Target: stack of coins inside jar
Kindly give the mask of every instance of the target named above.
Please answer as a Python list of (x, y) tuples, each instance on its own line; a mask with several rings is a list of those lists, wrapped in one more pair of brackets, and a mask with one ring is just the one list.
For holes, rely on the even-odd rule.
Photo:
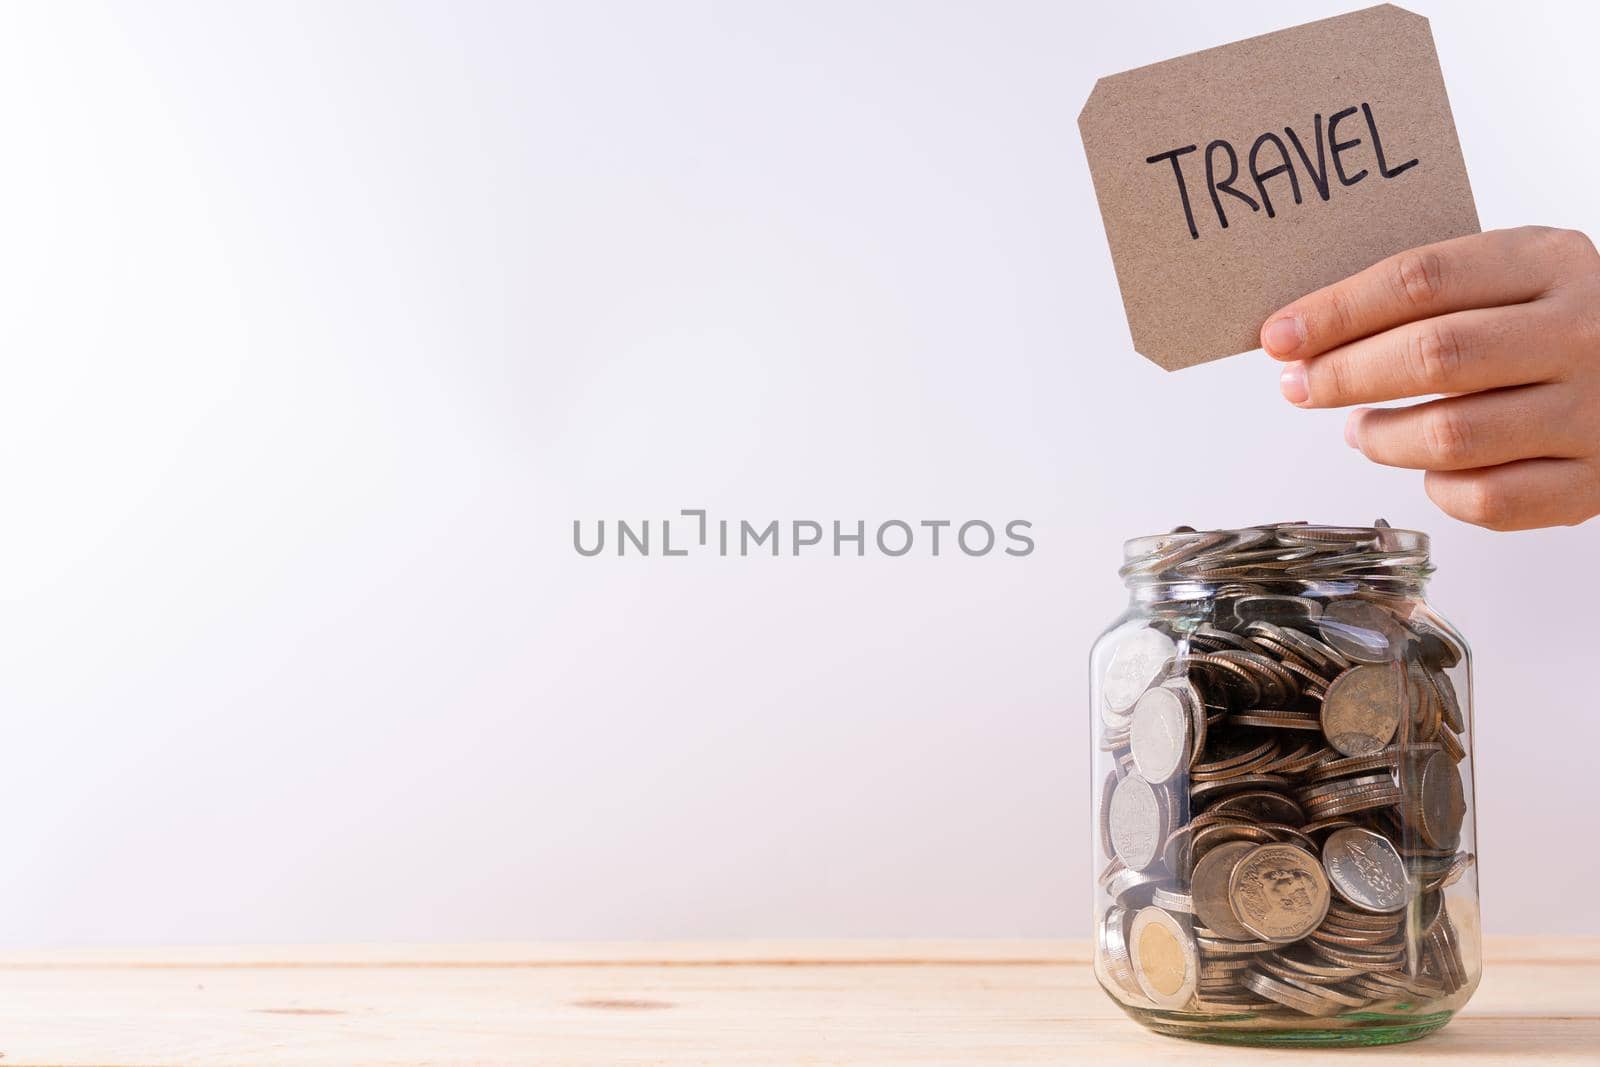
[[(1390, 593), (1369, 577), (1404, 557), (1381, 521), (1373, 528), (1308, 527), (1298, 523), (1210, 534), (1180, 528), (1124, 567), (1124, 575), (1159, 575), (1176, 593), (1170, 604), (1154, 599), (1140, 623), (1113, 634), (1097, 690), (1098, 745), (1112, 765), (1101, 785), (1097, 809), (1100, 844), (1109, 862), (1099, 877), (1097, 961), (1102, 980), (1120, 1001), (1186, 1016), (1321, 1017), (1441, 1001), (1472, 978), (1443, 892), (1470, 870), (1475, 858), (1460, 846), (1467, 809), (1463, 704), (1449, 673), (1466, 655), (1453, 631), (1418, 599)], [(1185, 581), (1204, 589), (1203, 601), (1181, 595)]]

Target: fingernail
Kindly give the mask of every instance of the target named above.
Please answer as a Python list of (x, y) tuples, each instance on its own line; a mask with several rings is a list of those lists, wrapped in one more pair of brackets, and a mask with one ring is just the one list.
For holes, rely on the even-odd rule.
[(1305, 339), (1303, 325), (1296, 315), (1269, 320), (1262, 329), (1261, 338), (1263, 346), (1271, 354), (1277, 356), (1287, 355), (1298, 349)]
[(1306, 371), (1304, 361), (1290, 363), (1280, 374), (1280, 392), (1290, 402), (1297, 405), (1306, 402), (1309, 397)]
[(1365, 408), (1357, 408), (1351, 412), (1347, 418), (1344, 428), (1344, 439), (1347, 445), (1353, 449), (1359, 449), (1357, 427)]

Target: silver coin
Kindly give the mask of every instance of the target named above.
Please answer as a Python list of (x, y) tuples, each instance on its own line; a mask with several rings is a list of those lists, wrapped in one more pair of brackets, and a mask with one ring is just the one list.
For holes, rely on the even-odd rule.
[(1361, 910), (1383, 913), (1400, 911), (1412, 897), (1412, 884), (1403, 860), (1389, 840), (1379, 833), (1355, 827), (1349, 827), (1332, 832), (1322, 844), (1321, 859), (1330, 884), (1343, 899)]
[(1170, 912), (1190, 915), (1194, 914), (1194, 902), (1191, 896), (1178, 890), (1170, 888), (1157, 888), (1152, 895), (1151, 904)]
[(1099, 932), (1100, 959), (1105, 972), (1118, 987), (1135, 997), (1142, 996), (1142, 991), (1133, 971), (1127, 945), (1127, 930), (1131, 920), (1128, 912), (1120, 907), (1112, 906), (1104, 915)]
[(1121, 907), (1131, 909), (1146, 906), (1152, 902), (1154, 893), (1164, 882), (1162, 875), (1124, 868), (1109, 879), (1105, 886), (1107, 894)]
[(1176, 655), (1177, 649), (1171, 638), (1158, 630), (1147, 628), (1128, 633), (1119, 639), (1107, 663), (1102, 688), (1104, 711), (1113, 716), (1126, 716), (1143, 693), (1157, 678), (1167, 662)]
[(1253, 970), (1245, 973), (1243, 984), (1252, 991), (1285, 1006), (1305, 1014), (1321, 1016), (1338, 1014), (1341, 1008), (1338, 1004), (1315, 995), (1299, 987), (1277, 979), (1262, 971)]
[(1465, 656), (1466, 651), (1452, 627), (1440, 616), (1425, 604), (1418, 603), (1413, 607), (1407, 622), (1412, 631), (1419, 635), (1423, 660), (1445, 668), (1455, 667)]
[(1279, 633), (1284, 644), (1307, 660), (1319, 671), (1340, 670), (1350, 665), (1350, 660), (1328, 644), (1298, 629), (1290, 627), (1280, 627)]
[(1343, 599), (1330, 602), (1316, 624), (1325, 641), (1349, 658), (1361, 663), (1381, 663), (1398, 658), (1404, 641), (1403, 630), (1393, 615), (1372, 603), (1353, 599)]
[[(1283, 983), (1311, 994), (1324, 1003), (1331, 1003), (1343, 1008), (1359, 1008), (1368, 1003), (1367, 998), (1351, 995), (1336, 988), (1329, 984), (1319, 984), (1311, 981), (1302, 976), (1297, 977), (1284, 973), (1276, 973), (1272, 975)], [(1288, 968), (1280, 967), (1279, 972), (1286, 972)]]
[(1141, 871), (1152, 864), (1160, 854), (1169, 826), (1169, 805), (1142, 776), (1132, 772), (1117, 783), (1112, 795), (1109, 820), (1111, 837), (1116, 855), (1129, 870)]
[(1130, 737), (1132, 756), (1139, 773), (1148, 781), (1155, 784), (1167, 782), (1188, 763), (1190, 738), (1191, 714), (1177, 692), (1164, 686), (1155, 686), (1146, 691), (1133, 707)]

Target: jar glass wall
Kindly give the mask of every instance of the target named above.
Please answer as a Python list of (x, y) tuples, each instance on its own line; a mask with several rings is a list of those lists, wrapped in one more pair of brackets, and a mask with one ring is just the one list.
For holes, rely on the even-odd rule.
[(1127, 543), (1122, 574), (1130, 591), (1129, 609), (1097, 641), (1091, 657), (1096, 973), (1106, 992), (1140, 1023), (1161, 1033), (1242, 1044), (1375, 1044), (1415, 1039), (1445, 1024), (1473, 993), (1481, 973), (1473, 810), (1471, 662), (1467, 642), (1423, 598), (1430, 565), (1427, 536), (1380, 523), (1373, 527), (1275, 526), (1205, 533), (1184, 529)]

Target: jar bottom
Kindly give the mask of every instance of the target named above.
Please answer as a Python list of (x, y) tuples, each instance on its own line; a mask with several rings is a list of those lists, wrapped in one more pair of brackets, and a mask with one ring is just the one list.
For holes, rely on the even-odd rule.
[(1162, 1035), (1204, 1042), (1239, 1046), (1323, 1048), (1336, 1047), (1364, 1047), (1403, 1043), (1419, 1039), (1443, 1027), (1455, 1014), (1449, 1009), (1415, 1016), (1381, 1012), (1356, 1011), (1338, 1017), (1339, 1025), (1329, 1025), (1329, 1021), (1308, 1019), (1305, 1027), (1283, 1027), (1282, 1016), (1273, 1016), (1271, 1025), (1263, 1025), (1263, 1016), (1251, 1011), (1207, 1018), (1176, 1012), (1164, 1012), (1122, 1005), (1127, 1014), (1146, 1028)]

